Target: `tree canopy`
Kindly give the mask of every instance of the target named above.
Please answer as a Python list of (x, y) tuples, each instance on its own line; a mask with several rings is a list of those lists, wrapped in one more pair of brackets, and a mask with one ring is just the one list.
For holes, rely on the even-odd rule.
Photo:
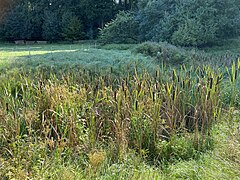
[[(138, 9), (135, 13), (135, 16), (128, 20), (129, 25), (138, 23), (139, 31), (134, 32), (139, 32), (138, 37), (138, 41), (149, 41), (162, 42), (166, 41), (173, 44), (183, 46), (200, 46), (211, 45), (224, 39), (230, 38), (239, 35), (240, 29), (240, 0), (166, 0), (139, 0), (138, 5)], [(126, 19), (117, 17), (118, 19), (114, 20), (103, 29), (101, 34), (101, 38), (116, 40), (114, 34), (118, 34), (114, 30), (121, 29)], [(120, 37), (128, 36), (128, 32), (132, 32), (133, 29), (128, 29), (128, 31), (122, 32)], [(135, 34), (131, 38), (135, 38), (136, 34)], [(122, 38), (121, 42), (123, 42)]]
[(174, 44), (188, 46), (199, 46), (213, 43), (217, 40), (230, 37), (239, 34), (240, 20), (240, 0), (183, 0), (179, 1), (175, 0), (158, 0), (160, 1), (152, 0), (141, 0), (140, 3), (141, 4), (138, 16), (141, 31), (140, 36), (140, 40), (167, 41)]
[(134, 7), (136, 4), (136, 0), (124, 0), (120, 1), (114, 0), (67, 0), (69, 1), (61, 0), (15, 0), (14, 6), (8, 8), (11, 3), (9, 0), (3, 0), (1, 5), (0, 16), (3, 21), (0, 31), (5, 40), (11, 40), (21, 39), (38, 40), (44, 39), (53, 41), (58, 40), (67, 40), (90, 39), (96, 38), (99, 30), (97, 29), (101, 28), (108, 22), (115, 17), (119, 10), (128, 10)]
[(33, 40), (40, 40), (42, 39), (51, 41), (66, 40), (71, 41), (83, 39), (94, 39), (100, 36), (101, 41), (106, 43), (111, 42), (122, 43), (126, 42), (151, 41), (159, 42), (164, 41), (177, 45), (184, 46), (203, 46), (213, 44), (223, 39), (234, 37), (239, 35), (240, 29), (240, 0), (137, 0), (67, 0), (69, 1), (59, 0), (1, 0), (0, 16), (1, 20), (0, 29), (1, 37), (6, 40), (14, 40), (18, 39)]
[(0, 24), (3, 20), (4, 16), (6, 12), (10, 7), (13, 3), (13, 0), (1, 0), (0, 3)]

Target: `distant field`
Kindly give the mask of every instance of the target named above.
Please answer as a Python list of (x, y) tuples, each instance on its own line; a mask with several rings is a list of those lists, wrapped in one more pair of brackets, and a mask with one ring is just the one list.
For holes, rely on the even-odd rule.
[[(138, 65), (151, 70), (155, 68), (160, 64), (153, 58), (145, 56), (141, 54), (133, 53), (133, 49), (138, 45), (131, 44), (133, 45), (119, 44), (121, 45), (113, 44), (103, 46), (90, 42), (85, 42), (81, 44), (57, 44), (35, 45), (18, 45), (7, 43), (9, 44), (0, 43), (0, 69), (3, 70), (20, 69), (18, 68), (29, 69), (33, 69), (44, 66), (59, 68), (63, 68), (70, 67), (70, 68), (79, 67), (91, 69), (105, 70), (110, 68), (114, 68), (118, 70), (127, 66), (132, 66), (138, 61)], [(198, 53), (207, 55), (208, 56), (223, 56), (227, 55), (231, 58), (240, 56), (240, 41), (237, 39), (226, 42), (226, 45), (212, 47), (210, 48), (203, 48), (197, 51)], [(220, 60), (216, 57), (213, 63), (218, 64)], [(190, 52), (193, 49), (189, 49)]]
[(9, 70), (17, 68), (34, 69), (38, 67), (47, 66), (59, 68), (64, 68), (68, 67), (72, 68), (77, 66), (85, 68), (103, 70), (109, 69), (112, 67), (118, 69), (124, 66), (133, 66), (136, 60), (140, 66), (144, 66), (146, 68), (154, 68), (156, 65), (153, 59), (149, 57), (145, 57), (139, 54), (138, 55), (131, 52), (131, 48), (135, 45), (127, 45), (123, 46), (119, 45), (106, 46), (102, 47), (98, 45), (92, 44), (56, 44), (23, 46), (19, 46), (8, 44), (7, 45), (1, 44), (0, 47), (0, 69), (4, 70), (8, 69)]

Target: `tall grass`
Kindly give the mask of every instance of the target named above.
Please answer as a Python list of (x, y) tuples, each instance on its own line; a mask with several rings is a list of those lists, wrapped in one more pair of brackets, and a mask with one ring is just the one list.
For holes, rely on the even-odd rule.
[[(40, 71), (31, 74), (25, 73), (6, 76), (1, 78), (0, 93), (0, 120), (1, 153), (5, 154), (12, 153), (10, 144), (20, 138), (26, 137), (31, 138), (40, 138), (50, 150), (70, 148), (80, 148), (81, 151), (90, 152), (94, 149), (112, 144), (118, 158), (122, 158), (130, 149), (134, 149), (138, 154), (157, 160), (168, 160), (175, 156), (179, 158), (188, 158), (189, 152), (182, 152), (183, 149), (173, 149), (179, 144), (184, 147), (183, 142), (188, 142), (186, 146), (192, 146), (189, 151), (202, 150), (206, 149), (211, 141), (211, 126), (220, 118), (222, 107), (221, 99), (223, 72), (219, 70), (214, 70), (207, 66), (194, 68), (187, 68), (183, 66), (178, 70), (174, 69), (170, 71), (164, 67), (157, 69), (154, 75), (144, 72), (139, 73), (136, 68), (134, 73), (117, 79), (112, 73), (102, 76), (86, 70), (65, 73), (60, 76), (53, 73), (48, 73)], [(239, 68), (239, 61), (237, 68), (234, 63), (229, 78), (233, 88), (231, 102), (234, 102), (235, 90)]]
[[(238, 93), (240, 61), (233, 63), (231, 68), (225, 70), (219, 69), (214, 69), (209, 66), (187, 67), (183, 65), (178, 69), (170, 69), (163, 65), (152, 73), (142, 70), (137, 67), (118, 78), (112, 69), (102, 74), (95, 71), (83, 69), (67, 70), (61, 73), (46, 69), (39, 69), (35, 72), (26, 71), (14, 72), (1, 76), (0, 93), (0, 159), (13, 159), (16, 167), (25, 163), (21, 160), (27, 161), (38, 164), (44, 156), (51, 154), (58, 156), (72, 152), (79, 157), (87, 158), (94, 172), (103, 164), (107, 156), (112, 162), (124, 160), (127, 155), (133, 151), (143, 159), (161, 163), (174, 161), (178, 159), (191, 159), (197, 157), (198, 153), (213, 147), (212, 127), (221, 117), (223, 110), (231, 109), (235, 104)], [(221, 100), (227, 85), (231, 90), (229, 101)], [(36, 153), (28, 150), (27, 146), (37, 142)], [(28, 163), (29, 172), (34, 164)], [(83, 160), (82, 165), (86, 167)]]

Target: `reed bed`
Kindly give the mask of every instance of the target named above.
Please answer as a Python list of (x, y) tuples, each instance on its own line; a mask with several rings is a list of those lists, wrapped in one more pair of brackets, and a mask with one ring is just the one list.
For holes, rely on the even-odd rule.
[(211, 146), (212, 136), (211, 132), (213, 126), (220, 117), (223, 109), (228, 107), (221, 100), (221, 94), (225, 85), (231, 85), (232, 89), (231, 102), (234, 102), (239, 78), (240, 61), (232, 65), (231, 69), (223, 70), (215, 70), (208, 66), (200, 67), (187, 67), (183, 66), (179, 69), (169, 69), (163, 66), (151, 74), (146, 71), (138, 72), (137, 67), (133, 73), (117, 78), (111, 71), (103, 76), (89, 70), (77, 70), (73, 72), (65, 72), (60, 76), (53, 72), (46, 72), (39, 70), (33, 73), (26, 72), (18, 74), (2, 76), (0, 88), (0, 154), (4, 157), (14, 156), (13, 143), (21, 139), (28, 139), (28, 141), (41, 141), (49, 152), (56, 150), (63, 151), (69, 148), (76, 152), (82, 152), (90, 154), (91, 160), (101, 155), (100, 159), (104, 159), (105, 151), (101, 151), (100, 155), (95, 149), (112, 149), (109, 155), (114, 159), (120, 159), (131, 150), (143, 157), (161, 161), (165, 160), (169, 161), (174, 157), (185, 159), (192, 158), (195, 152), (206, 150)]

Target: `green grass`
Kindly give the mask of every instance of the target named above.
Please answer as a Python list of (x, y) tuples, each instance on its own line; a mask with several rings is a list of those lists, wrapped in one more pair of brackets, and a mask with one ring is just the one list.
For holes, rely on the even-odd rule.
[(0, 68), (3, 72), (4, 70), (19, 69), (35, 69), (39, 67), (44, 67), (44, 66), (56, 68), (66, 68), (66, 66), (70, 68), (77, 67), (82, 67), (90, 69), (104, 70), (109, 69), (112, 67), (117, 70), (127, 66), (132, 67), (137, 61), (140, 66), (147, 68), (152, 69), (156, 66), (156, 64), (153, 59), (144, 56), (139, 54), (133, 54), (130, 49), (119, 50), (115, 48), (111, 49), (103, 47), (101, 49), (93, 44), (76, 44), (72, 45), (68, 44), (53, 44), (49, 45), (41, 45), (23, 46), (19, 46), (9, 45), (0, 47)]
[[(30, 55), (28, 46), (17, 46), (9, 44), (0, 45), (0, 179), (119, 179), (240, 179), (240, 137), (239, 122), (240, 116), (238, 99), (239, 95), (238, 89), (240, 80), (240, 63), (229, 67), (228, 71), (224, 68), (214, 69), (209, 66), (185, 66), (174, 68), (163, 66), (153, 58), (133, 53), (134, 45), (106, 45), (102, 47), (85, 44), (63, 44), (35, 45), (30, 47)], [(206, 53), (214, 54), (215, 50), (210, 51)], [(225, 52), (226, 48), (222, 48), (220, 52)]]

